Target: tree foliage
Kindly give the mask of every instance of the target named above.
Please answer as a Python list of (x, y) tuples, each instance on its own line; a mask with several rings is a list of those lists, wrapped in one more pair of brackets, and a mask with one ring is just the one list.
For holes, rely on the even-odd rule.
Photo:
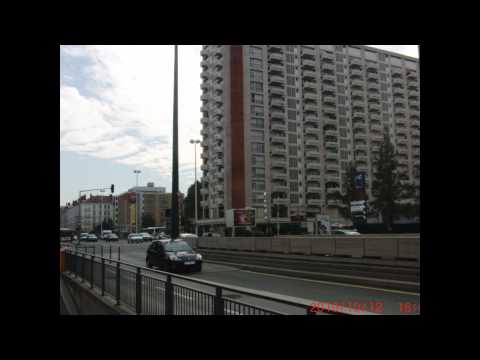
[[(193, 231), (194, 227), (195, 213), (195, 182), (188, 188), (187, 195), (184, 200), (184, 207), (183, 226), (187, 229), (192, 229), (189, 231)], [(200, 191), (201, 187), (201, 183), (197, 180), (197, 201), (198, 201), (197, 205), (198, 219), (200, 220), (202, 217), (202, 213), (200, 204), (201, 198)]]

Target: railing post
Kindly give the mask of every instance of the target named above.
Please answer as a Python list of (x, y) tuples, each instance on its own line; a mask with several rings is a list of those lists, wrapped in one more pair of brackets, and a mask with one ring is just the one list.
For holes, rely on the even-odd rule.
[(101, 245), (101, 256), (103, 259), (103, 245)]
[(214, 315), (224, 315), (224, 301), (222, 297), (222, 288), (220, 287), (216, 287), (216, 293), (214, 301)]
[(105, 290), (105, 260), (102, 256), (101, 263), (102, 261), (101, 271), (102, 275), (101, 276), (101, 292), (102, 296), (104, 296)]
[(174, 315), (174, 300), (173, 285), (171, 279), (171, 275), (167, 275), (167, 279), (165, 285), (165, 311), (166, 315)]
[(116, 271), (116, 305), (120, 305), (120, 264), (121, 263), (117, 262)]
[(120, 261), (120, 246), (118, 246), (118, 261)]
[(110, 244), (109, 252), (110, 264), (111, 262), (112, 257), (111, 253), (112, 247)]
[(90, 260), (90, 289), (93, 289), (94, 271), (94, 255), (92, 255)]
[(81, 257), (81, 280), (82, 284), (84, 282), (85, 274), (85, 266), (84, 255), (82, 252)]
[(142, 311), (142, 279), (141, 270), (138, 266), (137, 268), (136, 277), (136, 311), (137, 315), (140, 315)]

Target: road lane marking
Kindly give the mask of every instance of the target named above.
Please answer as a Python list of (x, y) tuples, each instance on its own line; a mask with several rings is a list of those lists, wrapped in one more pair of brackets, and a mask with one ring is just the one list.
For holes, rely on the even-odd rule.
[(264, 273), (248, 270), (242, 270), (242, 271), (274, 277), (288, 279), (294, 279), (303, 281), (333, 285), (337, 285), (345, 287), (357, 288), (373, 290), (390, 293), (394, 293), (398, 294), (416, 296), (420, 296), (420, 294), (412, 292), (397, 290), (388, 289), (373, 287), (358, 285), (342, 283), (328, 281), (320, 280), (307, 279), (290, 276), (279, 275)]

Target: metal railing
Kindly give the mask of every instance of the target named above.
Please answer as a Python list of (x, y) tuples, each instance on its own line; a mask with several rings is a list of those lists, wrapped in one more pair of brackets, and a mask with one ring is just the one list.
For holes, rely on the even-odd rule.
[[(65, 269), (67, 273), (94, 288), (100, 290), (102, 296), (109, 295), (115, 300), (116, 304), (125, 306), (139, 315), (275, 315), (298, 314), (314, 315), (318, 312), (312, 312), (312, 302), (308, 300), (230, 285), (226, 285), (208, 281), (151, 269), (117, 260), (111, 260), (107, 258), (75, 249), (66, 249), (65, 254)], [(348, 312), (340, 312), (324, 311), (330, 314), (348, 314)], [(279, 311), (269, 307), (279, 307), (285, 310)], [(238, 298), (243, 298), (241, 302)]]

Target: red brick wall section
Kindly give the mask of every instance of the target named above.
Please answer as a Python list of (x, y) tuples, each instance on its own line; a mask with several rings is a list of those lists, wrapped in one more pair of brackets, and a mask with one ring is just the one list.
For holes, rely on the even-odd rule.
[(241, 45), (231, 45), (231, 135), (232, 184), (232, 208), (245, 208), (245, 173), (244, 124), (243, 101), (243, 57)]

